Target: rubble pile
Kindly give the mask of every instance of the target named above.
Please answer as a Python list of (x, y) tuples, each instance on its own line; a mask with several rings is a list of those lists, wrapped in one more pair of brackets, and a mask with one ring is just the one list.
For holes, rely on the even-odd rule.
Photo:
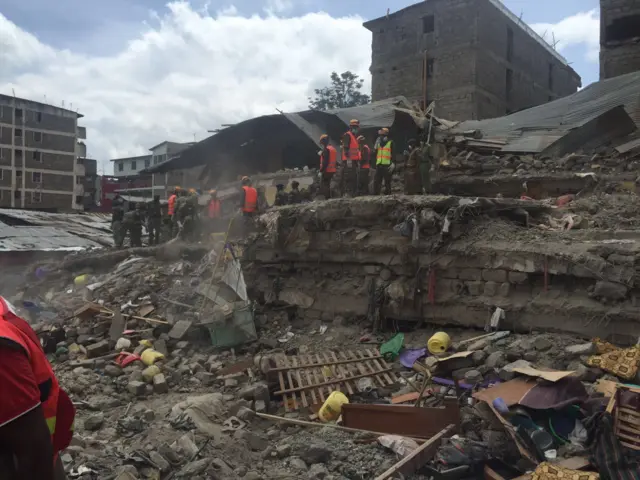
[[(298, 315), (309, 320), (358, 317), (387, 327), (398, 321), (484, 327), (497, 307), (506, 312), (506, 324), (511, 330), (527, 331), (532, 327), (576, 333), (586, 337), (616, 335), (617, 340), (636, 341), (638, 329), (636, 307), (638, 291), (636, 264), (639, 252), (632, 233), (602, 230), (616, 213), (615, 206), (625, 201), (607, 201), (605, 197), (593, 197), (556, 207), (555, 202), (451, 197), (370, 197), (330, 200), (319, 209), (317, 203), (280, 208), (261, 217), (263, 232), (245, 253), (245, 273), (253, 295), (270, 305), (295, 309)], [(622, 220), (629, 225), (637, 225), (637, 213), (631, 217)]]
[[(594, 470), (586, 449), (594, 447), (583, 433), (611, 397), (622, 402), (621, 383), (639, 383), (640, 349), (626, 346), (638, 329), (634, 315), (636, 250), (613, 233), (598, 228), (614, 212), (625, 211), (629, 227), (637, 225), (637, 214), (618, 199), (595, 195), (558, 208), (552, 202), (446, 197), (391, 197), (344, 199), (279, 208), (262, 216), (258, 233), (242, 242), (206, 246), (180, 244), (68, 256), (64, 262), (33, 265), (11, 299), (38, 334), (60, 381), (77, 407), (75, 438), (62, 457), (69, 477), (85, 479), (203, 478), (226, 479), (319, 479), (426, 478), (458, 472), (457, 478), (476, 478), (489, 468), (508, 479), (553, 464), (561, 468)], [(589, 335), (615, 339), (614, 346)], [(457, 327), (484, 327), (489, 332)], [(541, 333), (552, 328), (566, 333)]]

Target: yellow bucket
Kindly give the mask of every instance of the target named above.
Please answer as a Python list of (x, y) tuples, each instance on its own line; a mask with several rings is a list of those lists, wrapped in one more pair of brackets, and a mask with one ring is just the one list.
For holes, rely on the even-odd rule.
[(437, 332), (428, 340), (427, 347), (430, 353), (434, 355), (440, 354), (446, 352), (449, 347), (451, 342), (450, 338), (448, 334), (444, 332)]
[(319, 411), (318, 416), (321, 421), (327, 423), (327, 422), (336, 421), (340, 417), (342, 406), (349, 403), (349, 399), (342, 393), (338, 391), (334, 391), (329, 396)]
[(89, 276), (86, 274), (82, 275), (81, 275), (74, 278), (74, 285), (79, 286), (85, 285), (87, 283)]

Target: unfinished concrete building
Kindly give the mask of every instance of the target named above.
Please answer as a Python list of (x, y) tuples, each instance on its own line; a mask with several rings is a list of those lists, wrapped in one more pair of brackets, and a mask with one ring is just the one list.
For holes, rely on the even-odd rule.
[(77, 124), (82, 115), (64, 108), (0, 94), (0, 207), (57, 210), (82, 210), (84, 206), (84, 186), (86, 147), (80, 140), (86, 138), (86, 130)]
[(400, 95), (423, 105), (436, 100), (436, 114), (441, 117), (456, 120), (492, 118), (544, 103), (576, 92), (581, 83), (579, 75), (568, 65), (567, 61), (542, 38), (497, 0), (427, 0), (386, 16), (366, 22), (364, 26), (373, 33), (372, 50), (372, 96), (374, 101)]
[(605, 79), (633, 72), (640, 71), (640, 2), (636, 0), (600, 0), (601, 13), (600, 18), (601, 25), (600, 36), (600, 78)]

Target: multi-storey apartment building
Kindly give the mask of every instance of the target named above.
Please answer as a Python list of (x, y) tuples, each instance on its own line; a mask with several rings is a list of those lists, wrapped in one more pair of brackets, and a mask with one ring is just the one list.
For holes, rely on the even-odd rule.
[(496, 117), (541, 104), (576, 92), (581, 83), (580, 77), (560, 54), (498, 0), (426, 0), (393, 13), (367, 22), (363, 25), (372, 32), (372, 97), (374, 101), (401, 95), (416, 103), (426, 104), (436, 100), (436, 116), (454, 120), (479, 119)]
[(600, 37), (600, 78), (605, 79), (633, 72), (640, 70), (640, 0), (600, 0), (600, 18), (601, 22)]
[(30, 100), (0, 94), (0, 207), (35, 209), (58, 211), (83, 210), (83, 205), (86, 146), (81, 140), (86, 138), (86, 129), (78, 126), (78, 120), (82, 115), (67, 109)]

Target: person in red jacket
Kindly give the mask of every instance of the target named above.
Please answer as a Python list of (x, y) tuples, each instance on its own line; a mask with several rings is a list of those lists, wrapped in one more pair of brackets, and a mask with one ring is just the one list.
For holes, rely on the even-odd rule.
[(329, 135), (323, 134), (320, 138), (319, 143), (321, 147), (320, 156), (320, 169), (319, 167), (320, 184), (319, 193), (327, 199), (331, 197), (331, 182), (333, 177), (337, 170), (337, 151), (329, 142)]
[(220, 230), (222, 226), (221, 221), (222, 216), (221, 203), (217, 196), (217, 190), (213, 189), (209, 191), (210, 197), (209, 202), (207, 206), (207, 211), (206, 213), (208, 220), (210, 234)]
[(360, 148), (361, 155), (359, 175), (358, 173), (359, 180), (358, 191), (358, 195), (369, 195), (369, 177), (370, 173), (371, 151), (370, 147), (366, 143), (366, 139), (362, 134), (357, 138)]
[(75, 411), (72, 402), (59, 385), (38, 338), (26, 321), (19, 317), (9, 302), (0, 296), (0, 387), (2, 391), (0, 398), (0, 470), (3, 478), (58, 480), (65, 478), (64, 470), (58, 454), (67, 447), (71, 441)]

